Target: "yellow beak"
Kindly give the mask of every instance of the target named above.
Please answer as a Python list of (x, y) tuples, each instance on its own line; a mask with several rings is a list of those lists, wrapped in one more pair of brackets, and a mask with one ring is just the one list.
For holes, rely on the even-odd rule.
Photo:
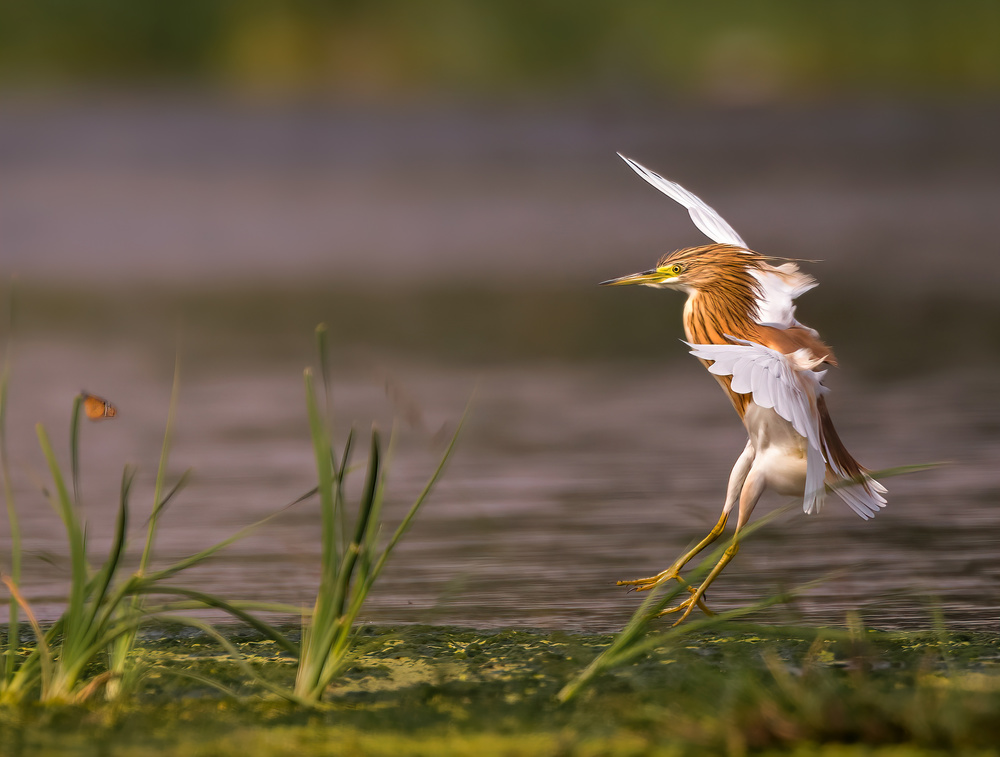
[(632, 274), (601, 282), (600, 286), (614, 286), (644, 284), (656, 284), (664, 282), (671, 277), (665, 275), (663, 272), (656, 269), (652, 269), (647, 271)]

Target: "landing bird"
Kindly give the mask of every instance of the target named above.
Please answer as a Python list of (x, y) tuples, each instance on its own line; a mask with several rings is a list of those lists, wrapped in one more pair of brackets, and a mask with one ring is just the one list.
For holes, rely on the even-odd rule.
[[(731, 226), (697, 196), (626, 157), (621, 156), (636, 173), (657, 189), (687, 208), (695, 225), (716, 244), (683, 249), (663, 256), (654, 269), (606, 281), (602, 285), (638, 285), (679, 290), (688, 295), (682, 315), (687, 345), (720, 384), (747, 429), (748, 443), (732, 469), (721, 517), (707, 536), (663, 571), (651, 577), (617, 582), (642, 592), (675, 578), (688, 588), (689, 598), (663, 613), (681, 612), (678, 624), (688, 617), (696, 605), (709, 612), (702, 599), (706, 590), (739, 550), (739, 534), (765, 490), (802, 498), (806, 514), (820, 511), (828, 486), (863, 519), (868, 519), (886, 505), (885, 490), (848, 452), (834, 428), (825, 400), (824, 365), (837, 365), (831, 349), (819, 339), (818, 333), (795, 319), (794, 299), (817, 284), (794, 264), (753, 252)], [(690, 586), (681, 576), (682, 567), (723, 533), (730, 513), (738, 505), (738, 515), (733, 543), (699, 586)]]

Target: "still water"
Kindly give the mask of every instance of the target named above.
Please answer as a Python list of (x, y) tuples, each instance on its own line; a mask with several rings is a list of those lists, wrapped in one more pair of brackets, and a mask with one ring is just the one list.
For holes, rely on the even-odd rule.
[[(443, 443), (474, 392), (469, 421), (444, 478), (391, 564), (363, 616), (372, 621), (604, 630), (620, 627), (638, 601), (613, 582), (658, 571), (717, 520), (729, 468), (744, 444), (741, 426), (715, 384), (692, 358), (654, 364), (624, 361), (468, 366), (370, 359), (337, 370), (334, 393), (338, 428), (399, 425), (400, 441), (392, 466), (387, 520), (394, 524), (432, 470)], [(872, 381), (843, 372), (833, 378), (832, 407), (842, 435), (860, 460), (874, 469), (918, 462), (950, 461), (946, 467), (888, 480), (889, 508), (865, 523), (833, 497), (820, 515), (786, 514), (750, 541), (709, 593), (712, 606), (731, 609), (777, 591), (826, 577), (791, 605), (761, 617), (840, 624), (851, 609), (879, 628), (927, 627), (936, 608), (957, 628), (995, 628), (1000, 617), (1000, 514), (997, 509), (1000, 420), (992, 374), (933, 374), (926, 378)], [(83, 499), (92, 547), (99, 553), (108, 544), (122, 463), (140, 464), (132, 527), (138, 551), (166, 414), (171, 371), (169, 360), (135, 360), (143, 345), (120, 341), (104, 344), (35, 338), (18, 344), (11, 394), (9, 441), (25, 544), (24, 588), (41, 616), (52, 619), (66, 590), (67, 550), (58, 520), (38, 489), (47, 477), (31, 425), (42, 420), (63, 451), (72, 396), (80, 384), (117, 402), (119, 418), (83, 427)], [(162, 522), (157, 553), (162, 561), (192, 553), (283, 506), (313, 486), (313, 463), (304, 408), (301, 367), (312, 359), (307, 348), (300, 355), (262, 361), (234, 360), (205, 371), (184, 364), (171, 467), (174, 476), (191, 466), (195, 478), (173, 503)], [(301, 503), (186, 576), (187, 583), (230, 597), (307, 604), (317, 582), (319, 513), (315, 501)], [(783, 503), (774, 497), (761, 503), (758, 514)]]

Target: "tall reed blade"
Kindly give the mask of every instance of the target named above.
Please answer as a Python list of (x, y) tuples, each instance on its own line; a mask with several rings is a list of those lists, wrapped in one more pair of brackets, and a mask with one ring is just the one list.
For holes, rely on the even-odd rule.
[(336, 560), (326, 560), (326, 555), (333, 555), (337, 549), (335, 509), (334, 498), (334, 478), (331, 460), (331, 443), (327, 429), (317, 403), (312, 371), (308, 368), (304, 372), (308, 415), (317, 471), (322, 523), (323, 580), (332, 580), (336, 570)]
[[(46, 635), (42, 630), (32, 610), (30, 605), (21, 593), (16, 583), (9, 577), (4, 576), (1, 580), (6, 586), (13, 600), (23, 609), (35, 635), (36, 643), (35, 657), (40, 663), (40, 685), (43, 693), (50, 688), (53, 675), (53, 655), (48, 646)], [(13, 689), (13, 685), (8, 690)]]
[(70, 456), (70, 465), (74, 502), (78, 505), (80, 504), (79, 463), (79, 424), (84, 396), (79, 393), (74, 399), (71, 416), (69, 444)]
[(180, 355), (175, 357), (174, 371), (167, 418), (154, 488), (153, 507), (147, 529), (146, 539), (139, 567), (140, 572), (146, 571), (152, 558), (153, 547), (159, 516), (166, 503), (163, 497), (166, 475), (179, 395), (180, 375)]
[[(349, 528), (344, 484), (352, 448), (353, 430), (348, 435), (339, 465), (333, 455), (330, 427), (319, 408), (312, 371), (307, 369), (304, 374), (307, 409), (317, 471), (320, 498), (322, 535), (320, 584), (312, 615), (304, 620), (299, 663), (294, 688), (288, 698), (317, 705), (330, 682), (349, 664), (354, 622), (387, 559), (406, 531), (441, 474), (458, 436), (457, 430), (434, 473), (377, 559), (377, 536), (381, 529), (381, 506), (385, 491), (386, 459), (379, 432), (373, 428), (368, 455), (366, 476), (354, 514), (353, 527)], [(326, 398), (331, 396), (327, 374), (326, 329), (321, 324), (316, 333)], [(395, 437), (390, 437), (390, 451)]]
[(332, 400), (332, 385), (330, 380), (328, 342), (328, 329), (325, 323), (319, 323), (315, 330), (318, 360), (324, 392), (324, 405), (326, 413), (325, 417), (328, 424), (328, 430), (333, 421), (332, 414), (333, 407)]
[[(10, 578), (15, 586), (21, 581), (21, 531), (14, 500), (10, 471), (7, 443), (7, 404), (13, 349), (13, 337), (9, 335), (5, 351), (3, 368), (0, 374), (0, 475), (3, 479), (3, 487), (10, 538), (10, 563), (8, 569)], [(20, 630), (17, 602), (12, 594), (8, 604), (7, 648), (4, 654), (4, 662), (0, 672), (0, 695), (6, 688), (14, 674), (19, 646)], [(8, 327), (11, 333), (14, 326), (15, 300), (12, 286), (9, 295), (9, 310)]]
[(328, 345), (329, 332), (326, 323), (321, 323), (316, 326), (315, 332), (318, 362), (323, 389), (324, 407), (323, 419), (331, 449), (331, 462), (334, 467), (335, 486), (334, 491), (334, 507), (333, 518), (337, 520), (338, 548), (337, 562), (339, 562), (347, 548), (348, 518), (343, 493), (343, 481), (350, 458), (354, 429), (349, 430), (339, 467), (333, 449), (333, 432), (334, 416), (333, 391), (330, 373), (330, 361)]
[(63, 522), (69, 543), (71, 562), (71, 586), (67, 616), (67, 633), (72, 634), (82, 620), (87, 578), (89, 574), (89, 567), (87, 563), (85, 534), (78, 513), (67, 489), (48, 436), (42, 424), (36, 424), (36, 431), (39, 441), (48, 464), (56, 491), (49, 497)]
[(380, 437), (376, 429), (372, 430), (368, 469), (359, 508), (354, 535), (345, 555), (344, 563), (340, 570), (336, 598), (337, 614), (342, 614), (344, 610), (344, 603), (350, 590), (355, 569), (362, 546), (366, 544), (372, 513), (376, 503), (376, 497), (380, 475), (381, 454)]
[[(186, 471), (167, 494), (163, 495), (179, 395), (180, 377), (180, 355), (176, 355), (167, 416), (155, 482), (152, 508), (146, 524), (146, 537), (138, 568), (138, 575), (145, 575), (149, 570), (160, 516), (173, 496), (184, 487), (189, 477)], [(128, 658), (134, 646), (138, 627), (138, 620), (133, 628), (116, 637), (108, 652), (111, 678), (106, 688), (106, 695), (111, 699), (118, 697), (125, 691), (130, 677)], [(114, 612), (120, 612), (126, 619), (139, 619), (142, 615), (142, 595), (135, 593), (128, 604), (124, 602), (113, 603)], [(131, 481), (126, 485), (123, 476), (122, 509), (127, 512), (126, 500)]]

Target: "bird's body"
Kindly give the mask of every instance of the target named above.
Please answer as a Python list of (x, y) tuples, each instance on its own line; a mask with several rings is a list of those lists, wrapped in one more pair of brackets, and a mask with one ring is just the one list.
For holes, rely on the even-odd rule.
[[(742, 239), (717, 213), (690, 192), (626, 158), (629, 165), (647, 181), (688, 208), (694, 222), (716, 244), (680, 250), (663, 257), (654, 269), (603, 283), (611, 285), (634, 284), (681, 290), (687, 294), (683, 315), (684, 330), (691, 353), (700, 359), (721, 385), (747, 429), (748, 442), (731, 473), (721, 519), (706, 538), (666, 570), (649, 578), (619, 583), (645, 589), (680, 576), (680, 570), (694, 555), (721, 535), (731, 510), (738, 505), (737, 536), (767, 488), (783, 495), (801, 496), (807, 514), (821, 509), (828, 484), (860, 516), (867, 519), (885, 505), (884, 490), (848, 452), (835, 431), (824, 397), (824, 365), (837, 365), (831, 349), (821, 341), (816, 331), (796, 321), (794, 298), (815, 286), (815, 281), (790, 262), (772, 266), (772, 259), (750, 250)], [(708, 577), (677, 610), (683, 610), (682, 621), (701, 600), (705, 589), (739, 550), (736, 540)]]

